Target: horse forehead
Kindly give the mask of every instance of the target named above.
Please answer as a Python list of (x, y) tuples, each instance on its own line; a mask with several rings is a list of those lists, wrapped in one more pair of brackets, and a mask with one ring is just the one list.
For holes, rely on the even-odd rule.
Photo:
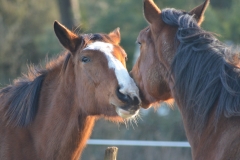
[(114, 48), (113, 44), (104, 42), (94, 42), (90, 44), (85, 48), (82, 50), (97, 50), (107, 55), (109, 54), (113, 54)]
[[(122, 48), (120, 46), (120, 48), (110, 43), (102, 42), (95, 42), (90, 44), (83, 50), (98, 50), (104, 54), (108, 62), (109, 69), (110, 68), (114, 70), (114, 71), (119, 84), (120, 85), (124, 85), (128, 86), (126, 83), (130, 82), (126, 79), (129, 79), (129, 76), (127, 71), (124, 65), (121, 61), (120, 58), (122, 57), (115, 56), (116, 52), (123, 52), (119, 50)], [(117, 54), (120, 55), (120, 53)]]
[(85, 48), (82, 50), (96, 50), (102, 52), (104, 54), (108, 61), (111, 60), (116, 59), (121, 60), (121, 59), (124, 54), (126, 54), (124, 50), (119, 46), (116, 46), (110, 43), (97, 41), (98, 42), (94, 42), (90, 44)]
[(112, 51), (114, 47), (113, 44), (105, 42), (99, 41), (98, 41), (88, 44), (86, 48), (83, 49), (85, 50), (99, 50)]

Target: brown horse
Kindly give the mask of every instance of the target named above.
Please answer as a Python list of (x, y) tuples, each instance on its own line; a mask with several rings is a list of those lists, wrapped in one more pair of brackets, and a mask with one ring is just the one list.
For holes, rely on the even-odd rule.
[(78, 160), (87, 140), (91, 134), (94, 123), (97, 118), (103, 117), (112, 121), (119, 122), (133, 118), (137, 115), (140, 107), (139, 91), (134, 82), (130, 77), (126, 69), (126, 52), (119, 46), (120, 38), (119, 28), (108, 34), (89, 34), (77, 35), (73, 33), (56, 21), (54, 27), (55, 32), (60, 42), (68, 51), (51, 62), (46, 65), (46, 69), (42, 70), (31, 69), (26, 76), (15, 81), (14, 84), (0, 90), (0, 155), (1, 160), (11, 160), (15, 159), (28, 160), (37, 159), (41, 160), (45, 159), (70, 160)]
[(165, 9), (161, 11), (152, 0), (144, 0), (144, 14), (149, 26), (142, 30), (139, 34), (137, 40), (141, 47), (141, 54), (131, 72), (133, 77), (140, 89), (140, 93), (142, 100), (143, 108), (148, 108), (154, 103), (174, 98), (178, 106), (182, 116), (187, 137), (190, 143), (192, 151), (192, 156), (194, 160), (227, 160), (240, 159), (240, 72), (238, 55), (228, 47), (219, 41), (213, 34), (203, 30), (200, 26), (204, 18), (204, 13), (210, 1), (206, 1), (189, 12), (173, 9)]

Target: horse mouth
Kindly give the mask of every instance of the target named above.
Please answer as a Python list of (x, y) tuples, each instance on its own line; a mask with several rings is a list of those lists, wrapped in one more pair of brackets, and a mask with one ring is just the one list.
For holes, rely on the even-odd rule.
[(130, 119), (134, 118), (138, 115), (140, 108), (141, 103), (139, 101), (141, 100), (137, 101), (134, 98), (134, 101), (129, 101), (132, 103), (126, 102), (128, 103), (123, 103), (123, 102), (118, 100), (117, 98), (117, 100), (113, 98), (111, 98), (110, 101), (110, 105), (114, 107), (115, 107), (115, 112), (116, 112), (118, 116), (122, 117), (124, 119)]
[(127, 119), (134, 118), (137, 114), (138, 116), (139, 110), (130, 110), (130, 111), (122, 109), (122, 108), (114, 106), (116, 107), (116, 111), (119, 116), (125, 119)]

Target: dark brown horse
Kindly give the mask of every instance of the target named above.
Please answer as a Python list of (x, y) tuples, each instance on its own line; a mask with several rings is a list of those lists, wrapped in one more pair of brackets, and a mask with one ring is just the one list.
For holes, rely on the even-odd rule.
[(131, 72), (132, 75), (140, 89), (143, 107), (146, 108), (150, 107), (153, 103), (167, 100), (174, 98), (182, 115), (186, 134), (192, 149), (192, 156), (194, 160), (232, 160), (240, 159), (240, 72), (238, 55), (217, 39), (213, 34), (203, 30), (200, 26), (203, 20), (204, 13), (210, 1), (206, 1), (189, 12), (173, 9), (165, 9), (161, 11), (152, 0), (144, 0), (144, 14), (149, 26), (141, 31), (137, 39), (138, 42), (141, 46), (141, 54)]
[(25, 77), (16, 80), (14, 84), (0, 90), (0, 160), (31, 160), (36, 159), (43, 160), (47, 159), (52, 160), (75, 160), (79, 159), (81, 153), (92, 131), (94, 123), (97, 118), (103, 117), (112, 121), (119, 122), (133, 118), (138, 114), (140, 102), (139, 97), (139, 91), (134, 82), (130, 77), (126, 69), (126, 52), (119, 46), (120, 38), (119, 28), (108, 34), (90, 34), (76, 35), (57, 22), (54, 22), (54, 28), (55, 32), (60, 42), (68, 51), (51, 62), (46, 65), (46, 69), (41, 70), (31, 69)]

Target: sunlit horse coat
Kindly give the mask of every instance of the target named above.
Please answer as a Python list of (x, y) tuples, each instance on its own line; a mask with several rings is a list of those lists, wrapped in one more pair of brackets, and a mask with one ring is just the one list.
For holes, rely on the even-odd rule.
[(192, 152), (192, 156), (194, 160), (215, 160), (240, 159), (240, 88), (240, 78), (239, 59), (238, 54), (219, 41), (213, 34), (203, 30), (200, 26), (203, 20), (204, 13), (210, 1), (207, 0), (202, 4), (188, 12), (169, 8), (161, 11), (152, 0), (144, 0), (144, 14), (146, 19), (149, 23), (149, 26), (140, 32), (137, 40), (141, 47), (141, 55), (132, 69), (131, 74), (139, 87), (143, 106), (141, 107), (148, 108), (154, 103), (163, 101), (175, 98), (182, 116), (187, 137), (191, 146)]
[(3, 160), (65, 160), (78, 160), (92, 131), (93, 126), (96, 119), (102, 117), (118, 122), (122, 121), (122, 117), (127, 120), (135, 117), (138, 113), (140, 101), (139, 96), (138, 89), (126, 69), (126, 65), (125, 60), (127, 55), (123, 49), (119, 46), (120, 38), (119, 28), (108, 34), (92, 34), (76, 35), (57, 22), (54, 22), (54, 28), (55, 32), (60, 42), (68, 51), (46, 65), (46, 69), (38, 71), (32, 68), (25, 77), (17, 79), (14, 84), (0, 90), (0, 159)]

